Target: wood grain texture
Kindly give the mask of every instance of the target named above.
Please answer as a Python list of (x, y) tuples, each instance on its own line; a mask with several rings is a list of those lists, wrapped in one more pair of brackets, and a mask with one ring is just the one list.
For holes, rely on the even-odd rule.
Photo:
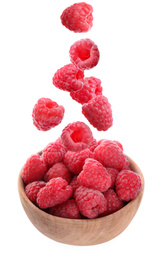
[(41, 233), (50, 238), (56, 241), (67, 244), (74, 245), (93, 245), (103, 243), (108, 241), (114, 238), (124, 231), (131, 221), (135, 215), (138, 209), (143, 196), (144, 188), (144, 178), (142, 173), (140, 169), (137, 165), (131, 158), (127, 156), (128, 160), (129, 160), (131, 169), (139, 174), (141, 178), (142, 182), (142, 187), (137, 197), (121, 209), (113, 214), (101, 218), (93, 219), (69, 219), (53, 216), (36, 207), (27, 197), (24, 190), (24, 184), (20, 173), (18, 179), (18, 189), (21, 202), (25, 212), (32, 223)]

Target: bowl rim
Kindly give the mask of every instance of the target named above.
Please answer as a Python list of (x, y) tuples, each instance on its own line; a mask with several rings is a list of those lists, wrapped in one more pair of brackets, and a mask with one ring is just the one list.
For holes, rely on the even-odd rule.
[[(132, 163), (133, 167), (134, 168), (138, 170), (136, 172), (140, 175), (142, 184), (141, 189), (137, 195), (136, 198), (128, 202), (124, 207), (113, 213), (105, 216), (99, 217), (92, 219), (74, 219), (64, 218), (52, 215), (46, 212), (38, 207), (32, 202), (30, 200), (26, 195), (25, 190), (25, 185), (22, 178), (21, 173), (22, 175), (22, 168), (21, 170), (18, 177), (18, 187), (19, 195), (23, 197), (23, 198), (29, 205), (34, 211), (36, 211), (43, 216), (43, 218), (45, 217), (55, 221), (56, 220), (68, 223), (77, 222), (75, 223), (90, 222), (95, 222), (101, 221), (112, 218), (118, 214), (119, 214), (124, 211), (129, 209), (140, 197), (142, 198), (144, 190), (144, 178), (142, 173), (140, 169), (136, 163), (128, 156), (126, 155), (127, 158), (130, 163), (130, 166)], [(41, 154), (41, 152), (38, 152), (38, 154)]]

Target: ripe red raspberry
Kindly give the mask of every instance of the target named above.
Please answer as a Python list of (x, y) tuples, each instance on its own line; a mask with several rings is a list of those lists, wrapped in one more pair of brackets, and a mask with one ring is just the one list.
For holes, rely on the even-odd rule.
[(83, 104), (82, 108), (82, 112), (85, 117), (87, 118), (91, 125), (95, 127), (99, 131), (105, 131), (109, 129), (112, 126), (113, 122), (111, 106), (106, 97), (102, 95), (100, 95), (93, 98), (87, 103)]
[(92, 41), (89, 39), (82, 39), (77, 41), (71, 46), (69, 51), (70, 57), (71, 62), (75, 65), (81, 70), (90, 69), (96, 66), (98, 63), (100, 55), (97, 45)]
[(55, 102), (48, 98), (40, 98), (35, 105), (32, 112), (33, 122), (33, 123), (37, 128), (39, 130), (46, 131), (56, 126), (61, 123), (62, 119), (63, 119), (65, 110), (63, 106), (60, 106)]
[(68, 92), (79, 89), (82, 86), (75, 82), (84, 78), (84, 73), (83, 71), (78, 69), (77, 67), (72, 64), (68, 64), (57, 70), (53, 77), (53, 82), (54, 86), (64, 91), (70, 91)]
[(43, 181), (35, 181), (33, 182), (28, 184), (25, 188), (25, 192), (27, 196), (31, 201), (32, 202), (35, 204), (36, 203), (37, 195), (40, 189), (44, 187), (45, 187), (46, 183)]
[(52, 178), (49, 182), (47, 182), (46, 186), (40, 189), (37, 196), (37, 203), (39, 207), (43, 209), (55, 206), (55, 205), (60, 204), (68, 200), (71, 196), (73, 191), (71, 186), (69, 185), (68, 185), (67, 181), (61, 178), (62, 177)]
[(94, 152), (94, 150), (98, 145), (98, 143), (96, 139), (94, 138), (93, 140), (88, 147), (88, 149), (92, 152)]
[(94, 153), (95, 159), (96, 159), (101, 163), (102, 163), (104, 167), (114, 168), (121, 172), (122, 169), (126, 169), (126, 168), (129, 164), (129, 162), (126, 157), (126, 156), (121, 149), (115, 142), (109, 140), (104, 142), (103, 142), (95, 148)]
[(93, 77), (87, 77), (80, 81), (82, 85), (81, 84), (81, 88), (76, 91), (74, 91), (70, 92), (70, 96), (76, 101), (82, 104), (86, 103), (94, 97), (96, 97), (98, 95), (102, 95), (102, 89), (103, 91), (101, 84), (101, 80), (97, 78)]
[(124, 201), (129, 201), (135, 198), (139, 192), (141, 188), (141, 180), (140, 176), (136, 173), (130, 170), (122, 170), (118, 175), (116, 181), (116, 192), (119, 198)]
[(75, 200), (82, 215), (87, 217), (88, 218), (95, 218), (102, 213), (106, 211), (107, 207), (107, 202), (104, 196), (100, 191), (87, 188), (88, 187), (79, 186), (81, 187), (77, 188), (74, 194)]
[(31, 155), (27, 160), (22, 169), (22, 178), (25, 184), (28, 184), (32, 182), (37, 181), (43, 180), (43, 178), (48, 169), (47, 166), (39, 154), (33, 154), (35, 155)]
[(124, 203), (119, 199), (117, 195), (114, 191), (113, 189), (110, 189), (104, 193), (104, 197), (106, 198), (107, 202), (107, 210), (102, 214), (103, 216), (111, 214), (117, 211), (123, 207), (124, 205)]
[(92, 14), (93, 10), (92, 6), (86, 3), (82, 2), (83, 3), (76, 3), (66, 8), (63, 12), (60, 18), (63, 25), (71, 31), (73, 31), (76, 33), (86, 32), (89, 31), (93, 24), (92, 21), (93, 21), (93, 17)]
[(81, 218), (78, 207), (74, 199), (70, 199), (65, 202), (61, 204), (55, 206), (49, 209), (49, 213), (55, 216), (66, 218), (75, 219), (79, 219)]
[(57, 162), (59, 163), (55, 163), (47, 172), (44, 177), (44, 180), (47, 182), (51, 179), (53, 178), (60, 177), (64, 179), (65, 179), (69, 184), (72, 178), (72, 175), (68, 169), (62, 162)]
[(113, 189), (115, 188), (115, 185), (116, 179), (118, 175), (119, 171), (117, 169), (111, 168), (106, 168), (106, 170), (110, 176), (111, 178), (111, 184), (110, 188)]
[[(111, 141), (113, 142), (120, 147), (120, 148), (123, 152), (123, 146), (119, 141), (113, 140), (115, 141)], [(98, 145), (102, 143), (102, 142), (106, 142), (107, 141), (108, 142), (110, 140), (106, 139), (102, 139), (98, 141)]]
[(78, 176), (77, 180), (82, 186), (86, 186), (86, 187), (104, 192), (111, 186), (111, 178), (109, 174), (108, 174), (106, 170), (102, 165), (102, 164), (95, 160), (91, 158), (85, 160), (85, 163), (81, 172)]
[(93, 139), (92, 133), (90, 129), (85, 123), (77, 121), (69, 124), (64, 128), (62, 132), (61, 137), (63, 143), (66, 148), (67, 149), (74, 152), (77, 152), (87, 148)]
[(42, 157), (44, 161), (47, 165), (51, 166), (56, 163), (62, 161), (63, 158), (66, 152), (66, 150), (62, 143), (61, 143), (60, 139), (59, 139), (54, 142), (49, 143), (43, 150)]
[(70, 183), (71, 187), (72, 185), (73, 193), (74, 193), (77, 188), (81, 186), (77, 180), (78, 175), (74, 175), (74, 176), (71, 182)]
[(64, 163), (72, 173), (77, 174), (79, 174), (81, 172), (86, 159), (90, 157), (91, 153), (92, 152), (88, 149), (85, 149), (79, 152), (74, 152), (68, 151), (65, 155), (63, 161)]

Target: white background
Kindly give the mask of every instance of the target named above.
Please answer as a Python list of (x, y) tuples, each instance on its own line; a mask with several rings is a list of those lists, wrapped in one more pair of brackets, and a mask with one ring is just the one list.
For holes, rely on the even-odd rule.
[[(163, 201), (164, 161), (164, 126), (163, 122), (164, 102), (164, 4), (163, 0), (113, 0), (86, 0), (94, 7), (94, 23), (92, 29), (86, 34), (76, 34), (63, 27), (60, 21), (60, 15), (65, 8), (75, 1), (30, 0), (26, 1), (18, 0), (0, 1), (0, 118), (1, 186), (0, 191), (1, 211), (0, 215), (1, 259), (81, 259), (135, 259), (164, 259), (163, 247), (164, 219)], [(91, 70), (86, 72), (85, 76), (94, 76), (101, 79), (104, 92), (112, 106), (114, 122), (112, 127), (106, 132), (99, 132), (91, 126), (95, 138), (99, 139), (106, 138), (113, 140), (118, 140), (123, 144), (125, 153), (129, 155), (140, 167), (145, 179), (145, 193), (140, 207), (134, 219), (125, 231), (112, 241), (96, 246), (82, 247), (65, 245), (51, 240), (43, 235), (35, 229), (26, 216), (20, 202), (17, 189), (17, 177), (22, 166), (28, 157), (42, 149), (50, 142), (56, 140), (65, 126), (70, 122), (80, 120), (88, 123), (81, 113), (81, 105), (72, 100), (69, 94), (55, 88), (52, 83), (52, 78), (57, 69), (69, 63), (69, 48), (77, 40), (83, 38), (90, 38), (98, 45), (101, 57), (97, 66)], [(40, 132), (33, 126), (31, 114), (33, 106), (40, 97), (48, 97), (65, 107), (65, 116), (61, 124), (48, 132)]]

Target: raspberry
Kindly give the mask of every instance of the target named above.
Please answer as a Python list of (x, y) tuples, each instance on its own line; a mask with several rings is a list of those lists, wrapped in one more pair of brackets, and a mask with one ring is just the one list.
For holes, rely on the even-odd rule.
[(111, 178), (111, 184), (110, 188), (113, 189), (115, 188), (115, 182), (119, 172), (117, 169), (111, 168), (106, 168), (106, 170), (110, 176)]
[(31, 201), (32, 202), (35, 204), (36, 203), (37, 195), (40, 189), (44, 187), (45, 187), (46, 183), (43, 181), (35, 181), (33, 182), (28, 184), (25, 188), (25, 192), (27, 196)]
[(93, 21), (93, 17), (92, 14), (93, 10), (92, 6), (86, 3), (82, 2), (83, 3), (76, 3), (66, 8), (63, 12), (60, 18), (63, 25), (71, 31), (73, 31), (76, 33), (86, 32), (89, 31), (93, 24), (92, 21)]
[(94, 150), (98, 145), (98, 143), (96, 139), (93, 139), (89, 146), (88, 145), (88, 149), (92, 152), (94, 152)]
[(55, 102), (48, 98), (40, 98), (35, 105), (32, 112), (33, 123), (36, 127), (39, 130), (46, 131), (60, 124), (64, 116), (64, 114), (65, 110), (63, 106), (60, 106)]
[(33, 154), (35, 155), (31, 155), (27, 160), (22, 169), (22, 178), (25, 184), (28, 184), (32, 182), (37, 181), (43, 180), (43, 178), (48, 169), (47, 166), (39, 154)]
[(92, 133), (90, 129), (85, 123), (77, 121), (69, 124), (64, 128), (62, 132), (61, 137), (63, 143), (66, 148), (67, 149), (71, 151), (76, 152), (86, 149), (89, 145), (93, 139)]
[(111, 106), (106, 97), (102, 95), (99, 95), (90, 100), (88, 103), (83, 104), (82, 108), (82, 112), (84, 116), (85, 116), (92, 126), (93, 126), (98, 129), (96, 130), (103, 131), (101, 130), (105, 131), (112, 126), (113, 122)]
[(64, 179), (65, 179), (69, 184), (72, 178), (72, 176), (70, 172), (66, 166), (61, 162), (57, 162), (59, 163), (55, 163), (47, 172), (44, 177), (44, 180), (47, 182), (51, 179), (53, 178), (60, 177)]
[(90, 69), (94, 67), (98, 64), (100, 54), (97, 46), (94, 42), (89, 39), (82, 39), (77, 41), (71, 46), (69, 51), (70, 57), (71, 62), (81, 70)]
[(88, 218), (95, 218), (102, 213), (106, 211), (107, 207), (107, 202), (104, 196), (100, 191), (87, 188), (88, 187), (79, 186), (81, 187), (77, 188), (74, 194), (75, 200), (82, 215), (87, 217)]
[(74, 175), (74, 176), (71, 182), (70, 183), (71, 187), (72, 185), (73, 193), (74, 193), (76, 189), (80, 186), (81, 186), (77, 180), (78, 175)]
[(124, 201), (129, 201), (135, 198), (139, 192), (141, 188), (141, 180), (140, 176), (136, 173), (130, 170), (122, 170), (118, 175), (116, 181), (116, 192), (119, 198)]
[(74, 199), (69, 199), (69, 200), (61, 204), (55, 206), (49, 209), (49, 213), (55, 216), (66, 218), (75, 219), (79, 219), (81, 218), (78, 207)]
[(94, 153), (95, 159), (102, 163), (104, 167), (114, 168), (118, 170), (119, 171), (126, 168), (129, 164), (129, 163), (125, 155), (122, 150), (115, 142), (109, 140), (104, 142), (103, 142), (95, 148)]
[(90, 157), (91, 151), (88, 149), (84, 149), (86, 150), (83, 150), (79, 152), (74, 152), (68, 151), (65, 155), (63, 161), (64, 163), (72, 173), (77, 174), (79, 174), (81, 172), (86, 159)]
[(94, 97), (96, 97), (98, 95), (102, 95), (102, 91), (101, 80), (98, 79), (94, 77), (87, 77), (82, 80), (81, 79), (81, 84), (82, 84), (81, 88), (76, 91), (72, 91), (70, 94), (71, 97), (76, 101), (82, 104), (86, 103)]
[[(115, 141), (111, 141), (113, 142), (120, 147), (120, 148), (123, 152), (123, 146), (119, 141), (113, 140)], [(110, 141), (106, 139), (102, 139), (98, 141), (98, 145), (102, 143), (103, 142), (104, 142), (108, 141), (106, 142)]]
[(60, 204), (68, 200), (71, 196), (73, 191), (72, 192), (72, 187), (69, 185), (68, 185), (67, 181), (62, 179), (61, 177), (57, 177), (52, 179), (47, 183), (45, 187), (41, 188), (37, 196), (37, 203), (39, 207), (43, 209), (55, 206), (55, 205)]
[(86, 187), (104, 192), (111, 186), (111, 178), (109, 174), (108, 174), (106, 170), (102, 165), (102, 164), (97, 161), (93, 159), (90, 158), (85, 160), (85, 163), (81, 172), (78, 176), (77, 180), (82, 186), (86, 186)]
[(119, 199), (117, 195), (114, 191), (113, 189), (110, 189), (104, 193), (104, 197), (106, 198), (107, 202), (107, 210), (102, 214), (103, 216), (111, 214), (117, 211), (123, 207), (124, 205), (124, 203)]
[(64, 91), (69, 91), (69, 92), (73, 90), (77, 90), (81, 85), (80, 86), (75, 82), (84, 78), (84, 73), (83, 71), (78, 69), (77, 67), (72, 64), (68, 64), (57, 70), (53, 77), (53, 83), (55, 86), (56, 87)]
[(54, 142), (49, 143), (43, 150), (42, 157), (44, 161), (47, 165), (51, 166), (56, 163), (62, 161), (63, 158), (66, 152), (66, 150), (61, 141), (59, 140), (61, 139), (59, 139)]

